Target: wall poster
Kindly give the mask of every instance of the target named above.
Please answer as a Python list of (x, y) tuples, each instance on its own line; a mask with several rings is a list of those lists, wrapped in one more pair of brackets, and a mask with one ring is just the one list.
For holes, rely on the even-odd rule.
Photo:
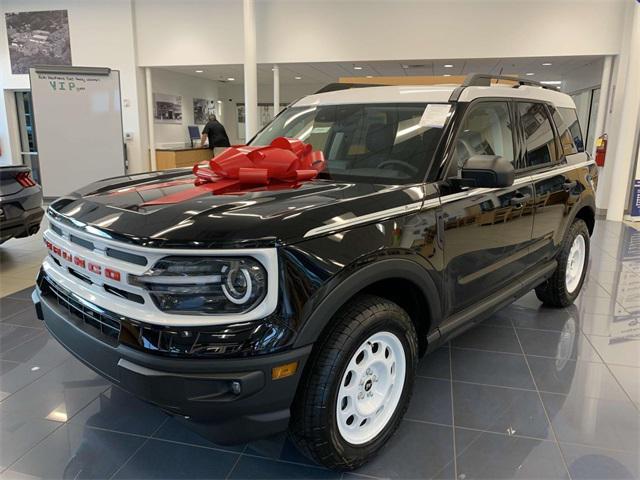
[(5, 18), (9, 49), (11, 68), (13, 74), (29, 74), (29, 68), (38, 65), (72, 65), (68, 17), (68, 10), (50, 10), (48, 11), (40, 11), (5, 13)]
[(206, 124), (208, 120), (208, 116), (212, 114), (216, 114), (216, 101), (211, 99), (193, 98), (193, 105), (194, 123), (197, 125), (202, 125)]
[(182, 96), (171, 95), (159, 93), (153, 93), (154, 103), (154, 122), (162, 124), (182, 124)]

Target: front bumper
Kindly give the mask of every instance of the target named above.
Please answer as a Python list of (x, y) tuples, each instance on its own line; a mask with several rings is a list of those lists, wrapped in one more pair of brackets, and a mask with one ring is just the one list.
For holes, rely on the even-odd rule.
[[(310, 353), (311, 346), (274, 354), (245, 358), (221, 359), (195, 359), (166, 357), (135, 350), (122, 344), (110, 345), (97, 338), (89, 325), (80, 322), (53, 300), (42, 296), (37, 288), (31, 295), (38, 314), (54, 338), (82, 362), (120, 387), (176, 416), (180, 420), (212, 441), (223, 444), (238, 443), (287, 430), (290, 414), (290, 409), (305, 362)], [(276, 380), (272, 380), (272, 368), (295, 361), (299, 363), (295, 375)]]

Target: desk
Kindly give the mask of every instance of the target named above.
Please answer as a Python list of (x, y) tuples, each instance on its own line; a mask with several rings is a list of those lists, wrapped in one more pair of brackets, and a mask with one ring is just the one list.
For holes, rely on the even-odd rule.
[(156, 148), (156, 162), (158, 170), (186, 167), (190, 167), (199, 162), (209, 160), (212, 156), (211, 150), (207, 147), (198, 147), (184, 146), (182, 147)]

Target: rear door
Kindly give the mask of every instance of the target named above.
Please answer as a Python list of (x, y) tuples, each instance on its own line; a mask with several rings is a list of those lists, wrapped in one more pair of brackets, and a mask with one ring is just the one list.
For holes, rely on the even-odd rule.
[[(518, 101), (516, 105), (516, 110), (521, 120), (523, 141), (525, 152), (524, 160), (527, 174), (531, 175), (535, 192), (535, 210), (531, 251), (532, 258), (537, 262), (542, 262), (553, 257), (562, 238), (565, 225), (573, 205), (579, 200), (583, 185), (577, 180), (578, 172), (572, 169), (570, 159), (581, 161), (586, 160), (586, 154), (579, 152), (568, 122), (551, 106), (543, 103)], [(573, 129), (580, 135), (576, 117)]]
[(476, 303), (509, 284), (529, 267), (528, 248), (531, 240), (533, 221), (533, 190), (528, 177), (516, 175), (515, 185), (505, 188), (474, 188), (456, 187), (455, 177), (460, 177), (460, 169), (471, 155), (499, 155), (512, 161), (516, 170), (520, 169), (520, 155), (515, 118), (511, 102), (507, 100), (483, 100), (474, 102), (468, 107), (454, 137), (445, 180), (441, 184), (441, 227), (443, 239), (446, 292), (445, 309), (450, 316)]

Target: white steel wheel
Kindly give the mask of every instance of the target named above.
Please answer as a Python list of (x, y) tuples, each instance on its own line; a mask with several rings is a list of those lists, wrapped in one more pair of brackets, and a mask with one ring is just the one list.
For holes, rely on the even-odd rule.
[(586, 243), (584, 237), (578, 233), (573, 242), (567, 259), (567, 264), (565, 274), (565, 282), (567, 293), (571, 294), (575, 291), (579, 284), (581, 279), (585, 264), (586, 256)]
[(362, 445), (372, 440), (383, 431), (393, 416), (401, 398), (405, 382), (406, 370), (406, 357), (402, 342), (395, 334), (385, 331), (374, 334), (362, 343), (350, 360), (341, 381), (338, 393), (336, 408), (336, 416), (339, 433), (346, 442), (355, 445)]

